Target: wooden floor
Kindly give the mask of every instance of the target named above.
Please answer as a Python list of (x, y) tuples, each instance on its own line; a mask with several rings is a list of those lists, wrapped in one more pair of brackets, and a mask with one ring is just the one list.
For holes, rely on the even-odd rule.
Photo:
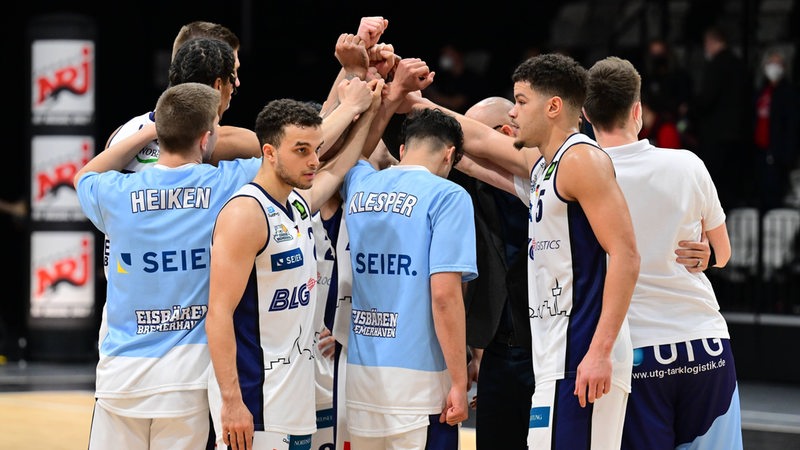
[(0, 449), (56, 450), (86, 450), (88, 446), (88, 437), (94, 400), (91, 392), (73, 391), (58, 391), (54, 392), (39, 391), (35, 392), (4, 393), (0, 394)]
[[(36, 391), (34, 392), (12, 392), (0, 393), (0, 449), (51, 450), (86, 450), (88, 446), (88, 437), (94, 400), (92, 392), (82, 391)], [(470, 428), (462, 428), (462, 450), (474, 450), (475, 446), (474, 430)]]
[[(93, 393), (95, 378), (95, 363), (64, 364), (45, 362), (20, 363), (0, 364), (0, 450), (86, 450), (93, 406)], [(744, 448), (748, 450), (769, 450), (800, 449), (800, 384), (780, 384), (743, 381), (739, 384), (740, 392)], [(475, 450), (475, 411), (470, 409), (470, 417), (461, 428), (462, 450)], [(476, 392), (470, 391), (469, 398)]]

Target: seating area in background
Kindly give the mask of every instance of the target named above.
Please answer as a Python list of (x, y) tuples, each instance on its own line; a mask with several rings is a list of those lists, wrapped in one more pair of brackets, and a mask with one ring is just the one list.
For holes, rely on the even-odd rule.
[(728, 210), (726, 223), (731, 241), (732, 251), (731, 259), (725, 268), (711, 270), (707, 273), (716, 291), (722, 312), (737, 312), (800, 315), (800, 207), (775, 208), (761, 214), (757, 208), (744, 207)]

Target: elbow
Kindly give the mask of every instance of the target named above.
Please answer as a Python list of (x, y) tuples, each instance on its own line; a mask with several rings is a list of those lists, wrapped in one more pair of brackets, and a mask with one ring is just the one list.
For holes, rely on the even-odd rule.
[(634, 276), (638, 281), (638, 277), (640, 272), (641, 258), (639, 253), (637, 251), (632, 257), (632, 258), (634, 270)]
[(724, 268), (730, 260), (731, 252), (729, 248), (728, 251), (719, 251), (715, 248), (715, 257), (716, 261), (713, 267), (720, 268)]

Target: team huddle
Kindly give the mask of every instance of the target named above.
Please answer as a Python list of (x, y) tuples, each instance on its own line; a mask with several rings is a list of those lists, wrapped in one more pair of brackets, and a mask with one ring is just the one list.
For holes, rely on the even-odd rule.
[[(285, 98), (269, 101), (258, 114), (253, 130), (219, 124), (239, 86), (239, 39), (224, 26), (203, 21), (184, 25), (174, 43), (168, 86), (152, 111), (136, 116), (111, 134), (106, 147), (74, 176), (82, 211), (105, 237), (107, 296), (102, 318), (90, 449), (216, 449), (460, 450), (459, 428), (471, 407), (466, 395), (478, 376), (466, 362), (484, 349), (469, 347), (465, 290), (484, 274), (476, 247), (482, 238), (474, 196), (449, 177), (453, 169), (511, 195), (528, 210), (526, 259), (530, 360), (536, 388), (522, 398), (523, 411), (494, 442), (519, 437), (508, 449), (607, 449), (742, 448), (737, 381), (727, 327), (704, 269), (724, 266), (731, 254), (723, 210), (710, 176), (700, 159), (687, 150), (662, 150), (636, 138), (642, 124), (639, 74), (627, 60), (608, 56), (587, 69), (568, 56), (550, 52), (524, 60), (513, 72), (514, 100), (499, 104), (495, 119), (509, 124), (499, 131), (486, 121), (447, 109), (424, 96), (436, 75), (420, 58), (399, 58), (392, 45), (379, 42), (389, 22), (381, 17), (363, 17), (356, 34), (342, 33), (334, 49), (341, 68), (322, 104)], [(394, 115), (403, 115), (398, 149), (389, 149), (384, 139)]]

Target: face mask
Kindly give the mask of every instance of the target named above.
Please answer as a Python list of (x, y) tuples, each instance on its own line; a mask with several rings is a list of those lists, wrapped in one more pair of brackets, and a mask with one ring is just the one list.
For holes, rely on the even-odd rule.
[(447, 70), (451, 69), (454, 65), (454, 62), (451, 56), (442, 56), (439, 60), (439, 66), (441, 70)]
[(765, 75), (771, 82), (775, 82), (779, 80), (782, 76), (784, 72), (783, 68), (780, 64), (774, 63), (770, 63), (765, 65), (764, 70)]

